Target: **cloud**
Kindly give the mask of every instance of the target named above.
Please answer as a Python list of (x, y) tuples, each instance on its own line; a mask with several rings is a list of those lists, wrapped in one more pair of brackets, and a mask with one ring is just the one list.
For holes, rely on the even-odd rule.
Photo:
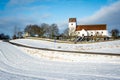
[[(32, 24), (36, 24), (40, 25), (40, 24), (42, 21), (42, 19), (46, 19), (50, 17), (52, 15), (45, 13), (47, 14), (41, 14), (41, 15), (38, 13), (32, 13), (34, 14), (25, 15), (23, 14), (18, 16), (14, 16), (14, 15), (1, 18), (0, 19), (0, 33), (4, 33), (8, 34), (12, 36), (13, 34), (14, 27), (17, 26), (18, 27), (23, 31), (26, 26), (27, 25)], [(39, 15), (39, 19), (38, 17)]]
[[(52, 14), (45, 12), (41, 12), (49, 8), (49, 6), (39, 5), (35, 5), (31, 3), (36, 3), (38, 1), (44, 1), (42, 0), (10, 0), (5, 7), (5, 10), (0, 10), (0, 15), (1, 13), (0, 18), (0, 34), (1, 32), (6, 33), (11, 35), (11, 31), (12, 32), (14, 27), (16, 26), (21, 28), (22, 31), (24, 29), (26, 25), (31, 24), (37, 24), (39, 25), (42, 20), (42, 19), (46, 19), (52, 16), (50, 15)], [(29, 5), (31, 6), (28, 6)]]
[(57, 1), (55, 0), (9, 0), (9, 2), (7, 4), (8, 7), (19, 6), (17, 7), (21, 6), (32, 5), (30, 4), (37, 3), (48, 2)]
[(7, 5), (8, 6), (17, 6), (15, 5), (20, 6), (21, 5), (22, 6), (28, 4), (29, 4), (35, 1), (36, 0), (10, 0)]
[(92, 15), (88, 17), (82, 18), (84, 19), (79, 19), (79, 24), (107, 24), (108, 25), (108, 29), (110, 30), (114, 28), (116, 28), (120, 30), (120, 1), (116, 2), (108, 6), (106, 6), (102, 7), (102, 8)]

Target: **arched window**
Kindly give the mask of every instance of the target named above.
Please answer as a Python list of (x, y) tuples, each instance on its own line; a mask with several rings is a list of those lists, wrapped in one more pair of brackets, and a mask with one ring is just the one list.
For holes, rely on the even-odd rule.
[(93, 32), (92, 33), (91, 31), (90, 36), (93, 36)]
[(99, 34), (99, 32), (96, 32), (97, 37)]
[(80, 34), (80, 32), (77, 33)]
[(84, 34), (81, 35), (84, 36)]
[(101, 32), (101, 36), (103, 36), (103, 32)]
[(93, 36), (92, 34), (91, 36)]

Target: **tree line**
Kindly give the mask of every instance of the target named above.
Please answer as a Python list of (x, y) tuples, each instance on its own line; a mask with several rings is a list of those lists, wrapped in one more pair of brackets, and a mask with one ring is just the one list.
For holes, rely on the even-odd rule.
[(8, 35), (3, 34), (5, 33), (0, 33), (0, 40), (7, 41), (10, 39), (10, 36)]
[(51, 24), (51, 25), (44, 23), (40, 24), (42, 25), (28, 25), (25, 27), (24, 32), (29, 34), (29, 36), (33, 36), (44, 37), (52, 38), (59, 35), (59, 29), (57, 25), (58, 24)]
[(50, 39), (60, 36), (68, 36), (68, 28), (63, 31), (63, 33), (60, 33), (57, 23), (56, 25), (55, 23), (50, 25), (46, 23), (43, 23), (39, 25), (35, 24), (31, 24), (27, 25), (26, 26), (24, 29), (24, 31), (20, 31), (20, 29), (15, 26), (14, 28), (14, 32), (13, 39), (20, 38), (24, 37), (23, 36), (22, 34), (28, 34), (25, 36), (33, 37), (37, 37), (48, 38), (52, 38)]

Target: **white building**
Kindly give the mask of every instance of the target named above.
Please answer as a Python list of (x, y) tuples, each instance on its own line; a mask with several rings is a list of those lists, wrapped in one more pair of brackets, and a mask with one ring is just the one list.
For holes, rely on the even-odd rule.
[(107, 29), (106, 24), (102, 24), (88, 25), (77, 25), (77, 23), (76, 18), (69, 18), (69, 26), (68, 24), (69, 30), (69, 35), (72, 36), (108, 36), (108, 32)]

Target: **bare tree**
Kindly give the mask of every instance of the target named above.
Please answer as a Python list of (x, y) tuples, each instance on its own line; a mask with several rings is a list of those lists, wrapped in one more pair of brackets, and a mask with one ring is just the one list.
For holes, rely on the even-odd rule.
[(6, 34), (2, 33), (0, 35), (0, 40), (7, 41), (9, 41), (10, 37), (9, 35), (4, 35)]
[(21, 31), (20, 31), (17, 33), (18, 37), (18, 38), (22, 38), (23, 36), (22, 37), (23, 32)]
[(12, 35), (17, 36), (17, 31), (18, 33), (17, 28), (17, 26), (15, 26), (14, 29), (14, 34)]
[(119, 30), (117, 29), (112, 29), (111, 32), (112, 38), (114, 39), (118, 38), (119, 34)]
[(24, 32), (26, 32), (30, 34), (30, 36), (35, 36), (36, 35), (41, 36), (42, 34), (41, 28), (37, 25), (27, 25), (25, 29), (24, 28)]
[(54, 37), (59, 35), (59, 30), (57, 24), (52, 24), (49, 28), (49, 34), (50, 38), (54, 38)]
[(41, 30), (43, 38), (44, 37), (48, 37), (49, 35), (49, 24), (43, 23), (41, 25)]
[(64, 36), (68, 37), (69, 35), (69, 29), (67, 27), (63, 32)]
[[(20, 37), (20, 34), (18, 34), (22, 31), (20, 31), (20, 27), (15, 26), (14, 28), (14, 32), (13, 37), (15, 39)], [(21, 33), (21, 35), (22, 35), (22, 34)]]

